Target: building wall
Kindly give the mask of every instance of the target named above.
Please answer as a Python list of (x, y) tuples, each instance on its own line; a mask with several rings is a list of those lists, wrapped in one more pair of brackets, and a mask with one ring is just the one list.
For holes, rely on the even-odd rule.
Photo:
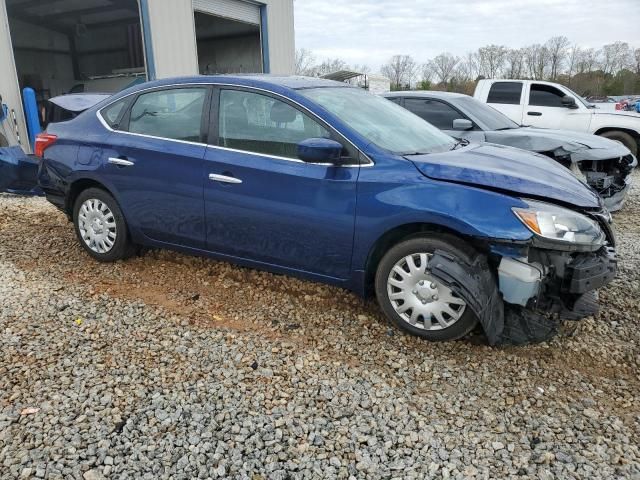
[(265, 0), (267, 12), (268, 34), (270, 60), (271, 74), (292, 75), (295, 70), (295, 46), (294, 23), (294, 15), (293, 0)]
[[(28, 144), (26, 127), (22, 113), (21, 96), (17, 79), (10, 32), (5, 0), (0, 0), (0, 94), (3, 98), (3, 103), (6, 103), (10, 109), (14, 109), (18, 117), (19, 132), (23, 145), (28, 150)], [(14, 131), (13, 123), (9, 120), (2, 123), (4, 127), (11, 132)], [(7, 138), (12, 145), (15, 141), (11, 133)]]
[[(151, 27), (150, 37), (153, 51), (156, 78), (198, 74), (198, 61), (192, 0), (147, 0), (141, 4), (148, 9), (148, 16)], [(271, 73), (280, 74), (292, 74), (294, 70), (295, 47), (293, 17), (293, 0), (263, 0), (267, 11), (269, 52)]]

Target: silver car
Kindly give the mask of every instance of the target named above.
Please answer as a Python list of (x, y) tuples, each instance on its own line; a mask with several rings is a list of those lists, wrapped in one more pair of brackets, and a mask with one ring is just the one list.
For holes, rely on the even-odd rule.
[(432, 91), (407, 91), (386, 93), (382, 95), (405, 108), (454, 137), (475, 143), (486, 142), (514, 147), (542, 154), (552, 158), (573, 171), (576, 175), (599, 193), (608, 209), (612, 211), (618, 210), (623, 206), (629, 189), (631, 172), (637, 164), (637, 160), (625, 146), (618, 142), (594, 135), (565, 130), (544, 129), (519, 125), (498, 111), (472, 97), (456, 93)]

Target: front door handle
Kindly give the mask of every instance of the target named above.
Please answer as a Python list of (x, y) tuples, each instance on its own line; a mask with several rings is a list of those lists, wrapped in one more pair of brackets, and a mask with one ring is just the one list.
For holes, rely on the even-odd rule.
[(216, 174), (209, 174), (209, 178), (210, 180), (224, 183), (237, 184), (241, 184), (242, 180), (239, 179), (234, 177)]
[(108, 163), (113, 164), (119, 166), (131, 166), (135, 165), (134, 162), (125, 159), (119, 158), (112, 157), (108, 158)]
[(542, 116), (542, 114), (541, 112), (531, 111), (527, 113), (527, 115), (532, 116)]

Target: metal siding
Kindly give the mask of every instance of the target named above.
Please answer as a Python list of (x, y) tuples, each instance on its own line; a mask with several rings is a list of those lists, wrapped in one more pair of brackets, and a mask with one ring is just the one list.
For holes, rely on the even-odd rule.
[(266, 6), (268, 31), (269, 51), (269, 59), (270, 73), (282, 75), (293, 75), (295, 68), (295, 46), (294, 23), (294, 15), (293, 0), (263, 0)]
[(7, 104), (9, 108), (9, 115), (3, 124), (9, 135), (8, 141), (12, 144), (15, 142), (15, 129), (12, 118), (11, 109), (15, 110), (18, 125), (18, 129), (23, 149), (29, 153), (30, 149), (28, 143), (26, 126), (17, 76), (11, 38), (5, 0), (0, 0), (0, 66), (0, 94), (3, 98), (3, 103)]
[(198, 65), (192, 0), (153, 0), (147, 2), (151, 29), (150, 33), (155, 67), (156, 78), (164, 78), (176, 76), (198, 74)]
[(218, 16), (253, 24), (260, 25), (260, 5), (240, 0), (193, 0), (193, 9), (202, 12)]

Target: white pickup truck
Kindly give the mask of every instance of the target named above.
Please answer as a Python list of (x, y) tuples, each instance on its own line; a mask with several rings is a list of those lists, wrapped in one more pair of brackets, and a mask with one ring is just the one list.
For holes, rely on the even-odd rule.
[(474, 97), (503, 113), (518, 124), (542, 128), (562, 129), (594, 134), (616, 140), (624, 144), (637, 157), (640, 141), (640, 114), (629, 112), (622, 112), (598, 109), (565, 86), (555, 83), (533, 80), (518, 80), (484, 79), (478, 82), (475, 90)]

